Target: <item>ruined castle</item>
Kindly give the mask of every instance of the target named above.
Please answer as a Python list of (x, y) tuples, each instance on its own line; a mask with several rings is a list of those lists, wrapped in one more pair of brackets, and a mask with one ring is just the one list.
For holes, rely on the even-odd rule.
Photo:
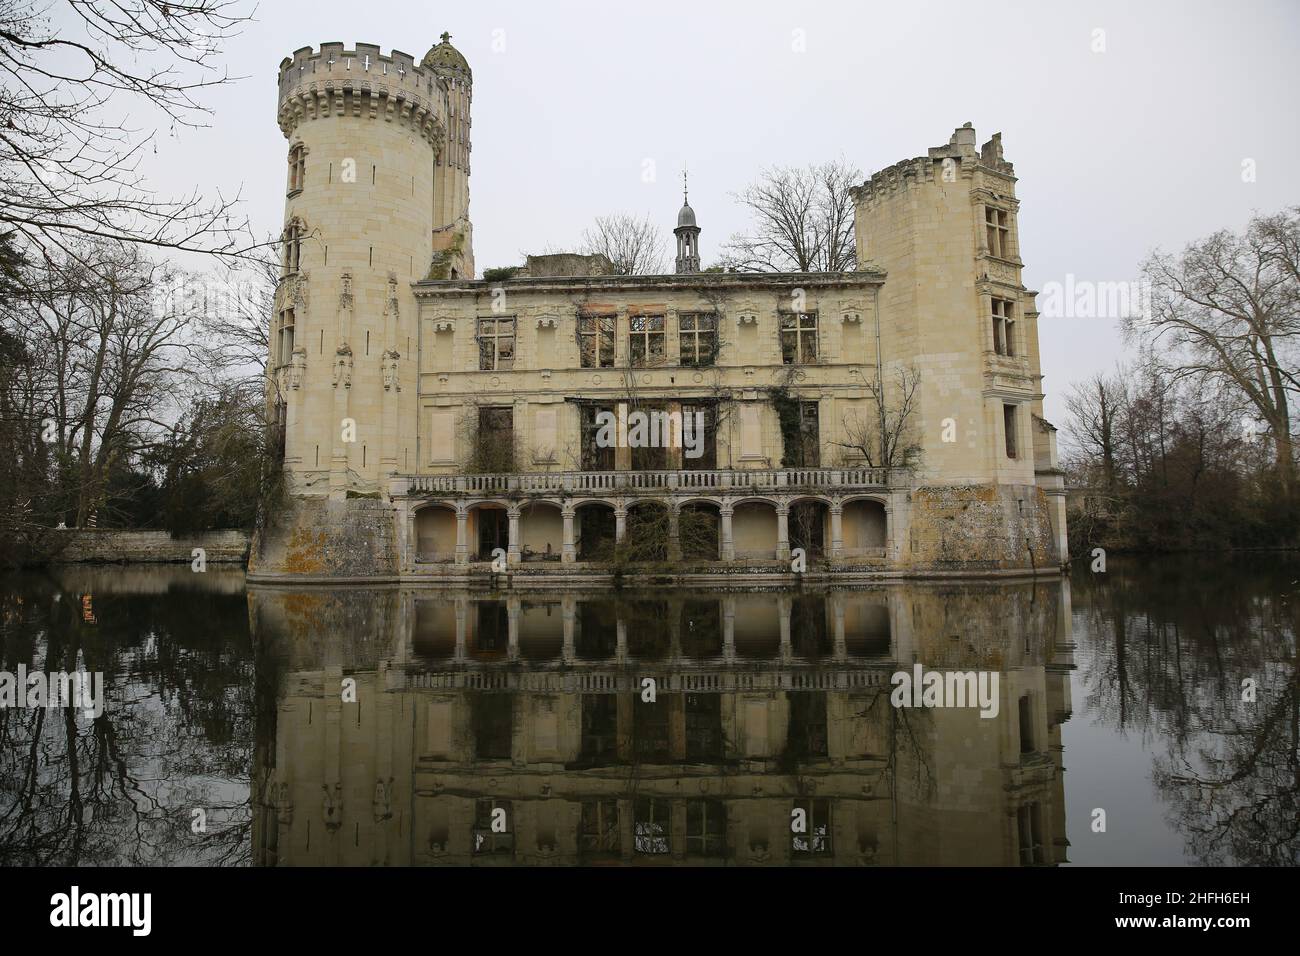
[[(916, 573), (1012, 573), (1058, 569), (1066, 560), (1065, 499), (1053, 428), (1044, 418), (1034, 293), (1023, 286), (1014, 171), (997, 134), (981, 146), (968, 123), (944, 144), (876, 173), (854, 190), (857, 271), (791, 274), (701, 271), (701, 225), (688, 201), (678, 212), (673, 274), (622, 275), (600, 256), (537, 256), (507, 276), (476, 278), (470, 205), (472, 70), (446, 34), (422, 59), (364, 44), (305, 47), (279, 65), (278, 121), (289, 145), (281, 272), (270, 323), (269, 403), (282, 435), (288, 497), (254, 548), (249, 571), (256, 578), (457, 582), (485, 573), (607, 580), (612, 568), (664, 570), (700, 581), (786, 576), (802, 561), (810, 574), (835, 579)], [(601, 441), (598, 422), (628, 407), (702, 425), (703, 442), (691, 456), (674, 442)], [(663, 532), (652, 547), (629, 551), (629, 541), (649, 528)]]

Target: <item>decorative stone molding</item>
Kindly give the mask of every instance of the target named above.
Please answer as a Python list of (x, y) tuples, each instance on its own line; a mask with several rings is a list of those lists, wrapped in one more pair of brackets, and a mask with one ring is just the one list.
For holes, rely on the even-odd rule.
[(351, 310), (354, 306), (354, 299), (352, 291), (352, 275), (348, 272), (343, 272), (340, 277), (341, 285), (338, 306), (339, 310)]
[(293, 350), (291, 363), (288, 368), (287, 381), (288, 387), (295, 390), (300, 388), (305, 374), (306, 366), (306, 349), (302, 346), (298, 346)]
[(547, 328), (558, 328), (559, 321), (559, 317), (553, 314), (539, 315), (536, 320), (538, 329)]

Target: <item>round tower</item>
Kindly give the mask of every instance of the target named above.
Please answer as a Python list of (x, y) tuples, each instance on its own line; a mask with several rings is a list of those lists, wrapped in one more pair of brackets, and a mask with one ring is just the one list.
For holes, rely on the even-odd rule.
[(449, 92), (437, 75), (398, 50), (385, 57), (377, 46), (324, 43), (317, 52), (307, 46), (280, 63), (277, 118), (289, 145), (281, 271), (270, 332), (276, 411), (284, 427), (286, 469), (294, 495), (343, 499), (349, 491), (386, 493), (387, 477), (415, 467), (416, 309), (410, 286), (430, 270), (436, 225), (435, 165), (450, 146)]

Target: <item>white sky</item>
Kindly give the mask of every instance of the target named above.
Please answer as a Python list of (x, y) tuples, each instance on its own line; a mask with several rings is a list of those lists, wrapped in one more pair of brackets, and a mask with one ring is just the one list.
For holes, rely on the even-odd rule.
[[(262, 0), (257, 21), (225, 49), (230, 72), (247, 78), (205, 96), (214, 112), (209, 129), (162, 136), (149, 174), (164, 193), (220, 188), (228, 195), (241, 190), (258, 233), (278, 232), (283, 218), (284, 141), (275, 121), (277, 64), (298, 47), (330, 41), (373, 43), (421, 57), (445, 28), (474, 70), (472, 214), (477, 268), (518, 264), (525, 252), (575, 245), (592, 218), (610, 212), (650, 213), (670, 237), (681, 198), (680, 169), (687, 162), (706, 266), (747, 219), (731, 197), (769, 164), (804, 164), (843, 156), (867, 174), (946, 142), (956, 126), (971, 120), (981, 143), (998, 130), (1018, 174), (1025, 284), (1035, 290), (1054, 280), (1129, 281), (1153, 246), (1175, 249), (1218, 228), (1240, 228), (1254, 210), (1271, 212), (1300, 201), (1297, 185), (1300, 2), (1001, 3), (713, 2), (633, 4), (558, 2), (446, 4), (444, 13), (414, 0)], [(1039, 325), (1048, 417), (1060, 421), (1066, 384), (1113, 365), (1124, 344), (1109, 319), (1043, 319)], [(1256, 182), (1242, 182), (1244, 159), (1255, 160)], [(1092, 52), (1095, 29), (1105, 30), (1105, 53)], [(642, 181), (646, 159), (655, 162), (657, 181)], [(804, 30), (806, 53), (793, 50), (795, 30)]]

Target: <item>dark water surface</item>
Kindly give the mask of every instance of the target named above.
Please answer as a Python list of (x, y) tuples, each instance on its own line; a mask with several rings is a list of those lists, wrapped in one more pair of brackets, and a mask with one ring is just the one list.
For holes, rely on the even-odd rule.
[[(1300, 857), (1300, 697), (1295, 659), (1300, 562), (1291, 557), (1112, 559), (1104, 576), (1078, 565), (1071, 580), (894, 584), (828, 591), (446, 592), (411, 589), (247, 587), (240, 571), (90, 566), (0, 579), (0, 672), (102, 671), (108, 692), (100, 717), (65, 708), (0, 707), (0, 864), (405, 865), (703, 864), (808, 865), (1295, 864)], [(892, 674), (969, 672), (997, 692), (984, 706), (892, 707)]]

